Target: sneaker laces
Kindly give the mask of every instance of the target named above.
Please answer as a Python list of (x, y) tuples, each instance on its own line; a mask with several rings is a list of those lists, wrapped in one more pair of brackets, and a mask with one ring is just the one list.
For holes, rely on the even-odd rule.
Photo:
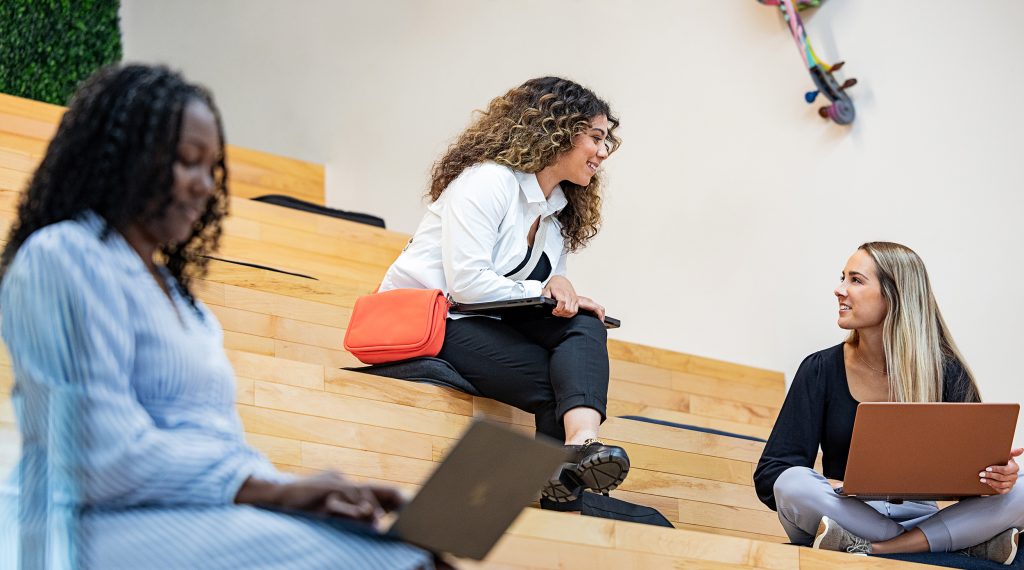
[(855, 536), (855, 543), (847, 548), (846, 551), (847, 553), (856, 554), (870, 554), (872, 549), (871, 548), (871, 543), (866, 540), (857, 538)]

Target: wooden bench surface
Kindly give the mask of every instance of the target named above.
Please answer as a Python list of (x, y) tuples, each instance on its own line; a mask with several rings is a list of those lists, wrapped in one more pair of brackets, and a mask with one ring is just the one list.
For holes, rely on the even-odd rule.
[[(665, 409), (707, 419), (689, 423), (761, 437), (771, 426), (783, 396), (782, 390), (750, 387), (739, 391), (732, 382), (711, 378), (704, 379), (688, 377), (674, 385), (680, 378), (664, 374), (664, 370), (641, 364), (612, 360), (610, 364), (612, 375), (608, 397), (614, 408), (614, 415), (645, 414), (644, 410)], [(219, 300), (205, 288), (201, 297), (215, 313), (225, 329), (225, 347), (312, 363), (334, 368), (362, 365), (342, 348), (344, 328), (320, 323), (310, 323), (279, 316), (280, 305), (258, 312), (217, 304)], [(318, 314), (346, 320), (347, 310), (333, 307)], [(308, 307), (294, 307), (295, 311), (313, 309)], [(659, 417), (673, 422), (679, 418)], [(743, 424), (757, 429), (741, 428)], [(250, 304), (258, 301), (249, 298)]]
[[(271, 272), (213, 262), (200, 294), (224, 322), (229, 355), (236, 370), (238, 408), (250, 440), (283, 469), (306, 473), (330, 467), (345, 471), (357, 479), (389, 482), (411, 490), (421, 483), (475, 415), (484, 415), (530, 434), (532, 417), (507, 405), (441, 388), (369, 376), (334, 368), (356, 363), (339, 345), (355, 297), (370, 291), (408, 239), (407, 235), (254, 202), (243, 197), (279, 192), (323, 204), (323, 167), (232, 146), (227, 150), (233, 195), (222, 256), (315, 272), (321, 281), (307, 281)], [(607, 441), (627, 447), (634, 465), (629, 478), (613, 495), (660, 509), (681, 531), (530, 509), (525, 510), (485, 563), (465, 567), (552, 568), (634, 567), (657, 568), (827, 568), (841, 563), (858, 567), (899, 567), (897, 563), (777, 545), (784, 537), (775, 515), (756, 500), (750, 482), (761, 443), (613, 418), (601, 430)], [(613, 378), (609, 410), (765, 437), (783, 396), (781, 373), (613, 340), (609, 342)], [(43, 153), (64, 109), (0, 94), (0, 235), (6, 235), (18, 197)], [(14, 422), (9, 396), (13, 381), (8, 355), (0, 349), (0, 425)]]
[[(239, 196), (252, 197), (263, 194), (284, 194), (319, 204), (324, 204), (324, 167), (320, 165), (227, 144), (226, 155), (233, 193)], [(19, 169), (11, 172), (0, 171), (0, 183), (14, 182), (16, 188), (23, 188), (29, 179), (23, 174), (32, 172), (45, 152), (46, 146), (55, 133), (65, 108), (7, 95), (0, 93), (0, 165), (5, 169)], [(15, 179), (9, 176), (17, 172), (23, 175)]]
[(591, 570), (595, 568), (696, 569), (726, 569), (745, 568), (819, 570), (830, 569), (840, 566), (851, 569), (909, 569), (921, 567), (912, 564), (770, 543), (748, 538), (710, 535), (706, 533), (677, 529), (656, 528), (645, 525), (587, 517), (567, 517), (563, 514), (527, 508), (515, 522), (482, 566), (489, 568), (531, 568)]
[[(212, 274), (197, 287), (200, 297), (215, 312), (225, 331), (225, 347), (334, 367), (359, 366), (358, 361), (343, 349), (342, 342), (354, 300), (369, 286), (354, 279), (343, 283), (329, 284), (221, 262), (212, 262)], [(644, 414), (643, 409), (673, 411), (708, 419), (691, 424), (763, 437), (772, 424), (784, 397), (783, 385), (767, 375), (752, 376), (745, 367), (737, 367), (735, 378), (725, 379), (616, 359), (611, 359), (612, 379), (608, 394), (615, 414)], [(610, 351), (628, 357), (645, 358), (690, 370), (698, 369), (726, 377), (729, 368), (714, 361), (701, 365), (701, 359), (657, 357), (667, 351), (649, 351), (635, 345), (612, 341)], [(12, 218), (12, 212), (2, 210), (0, 217)], [(746, 424), (756, 429), (738, 428), (734, 424)]]
[[(238, 351), (228, 351), (236, 372), (238, 409), (251, 442), (282, 468), (335, 469), (354, 475), (403, 484), (420, 485), (476, 415), (482, 415), (507, 424), (526, 433), (533, 433), (533, 421), (530, 415), (506, 405), (443, 388), (368, 375)], [(781, 540), (782, 532), (775, 515), (760, 504), (752, 490), (751, 474), (761, 449), (760, 443), (620, 419), (611, 417), (601, 429), (604, 440), (626, 447), (634, 464), (628, 478), (616, 495), (659, 508), (669, 519), (681, 523)], [(10, 366), (5, 355), (0, 363), (0, 391), (10, 392)]]

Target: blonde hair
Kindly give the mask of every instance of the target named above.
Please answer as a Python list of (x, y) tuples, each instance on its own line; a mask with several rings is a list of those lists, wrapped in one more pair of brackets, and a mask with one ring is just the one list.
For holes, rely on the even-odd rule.
[[(952, 359), (963, 368), (967, 383), (964, 401), (980, 401), (974, 377), (957, 347), (942, 316), (932, 291), (924, 263), (913, 250), (900, 244), (889, 242), (868, 242), (857, 248), (868, 253), (875, 262), (883, 296), (887, 303), (887, 312), (883, 324), (883, 343), (889, 382), (890, 400), (896, 402), (938, 402), (943, 400), (944, 364)], [(859, 341), (859, 334), (854, 329), (846, 341), (855, 344)]]

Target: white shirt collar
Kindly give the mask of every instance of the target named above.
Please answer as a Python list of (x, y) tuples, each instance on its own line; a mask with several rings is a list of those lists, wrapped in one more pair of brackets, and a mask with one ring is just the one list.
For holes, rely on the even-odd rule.
[(534, 173), (529, 173), (513, 170), (514, 174), (519, 182), (520, 188), (529, 203), (542, 203), (547, 202), (547, 210), (549, 213), (556, 212), (564, 208), (567, 204), (567, 200), (562, 190), (560, 185), (556, 185), (549, 198), (545, 199), (544, 194)]

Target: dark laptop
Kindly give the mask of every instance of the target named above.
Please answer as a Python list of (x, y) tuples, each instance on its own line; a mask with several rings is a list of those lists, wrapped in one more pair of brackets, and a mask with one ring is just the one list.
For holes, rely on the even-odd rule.
[(431, 551), (477, 560), (482, 560), (524, 508), (538, 497), (543, 486), (567, 459), (568, 453), (561, 445), (527, 436), (495, 422), (477, 419), (467, 430), (411, 501), (376, 527), (354, 521), (280, 509), (293, 515), (316, 518), (345, 531), (407, 542)]
[(872, 500), (952, 500), (975, 496), (994, 494), (994, 489), (979, 481), (978, 473), (988, 466), (1005, 464), (1008, 460), (1020, 407), (1016, 404), (960, 403), (860, 403), (857, 410), (843, 486), (836, 490), (838, 494)]
[(429, 550), (477, 560), (482, 560), (523, 509), (536, 499), (545, 483), (567, 459), (568, 452), (560, 445), (531, 437), (491, 421), (476, 420), (413, 499), (401, 512), (386, 534), (423, 547)]
[[(555, 299), (542, 296), (520, 299), (480, 303), (456, 303), (451, 306), (450, 311), (459, 314), (470, 314), (501, 317), (526, 320), (550, 316), (557, 303)], [(606, 315), (604, 322), (606, 328), (612, 329), (621, 327), (621, 320)]]

